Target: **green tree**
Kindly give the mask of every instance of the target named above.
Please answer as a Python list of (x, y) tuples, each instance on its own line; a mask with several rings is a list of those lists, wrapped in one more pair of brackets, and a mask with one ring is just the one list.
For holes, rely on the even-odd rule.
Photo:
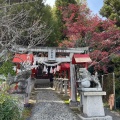
[[(49, 5), (45, 5), (43, 1), (44, 0), (35, 0), (37, 1), (22, 2), (18, 3), (14, 2), (16, 3), (12, 2), (11, 5), (12, 3), (12, 7), (8, 10), (7, 14), (17, 14), (21, 12), (22, 11), (28, 11), (29, 13), (29, 14), (27, 18), (27, 26), (24, 26), (28, 28), (28, 27), (32, 25), (37, 21), (41, 22), (38, 24), (41, 25), (45, 25), (45, 29), (42, 29), (43, 32), (46, 31), (44, 32), (48, 31), (48, 34), (51, 33), (53, 26), (52, 28), (53, 24), (52, 11), (52, 10), (50, 6)], [(24, 40), (22, 37), (22, 41), (19, 42), (23, 43), (24, 41), (28, 41), (26, 42), (25, 43), (26, 46), (29, 42), (29, 40)], [(39, 46), (42, 46), (47, 44), (39, 44)], [(50, 37), (46, 39), (48, 40), (49, 42)], [(28, 33), (23, 33), (26, 34)], [(48, 37), (47, 35), (46, 37)]]
[(114, 70), (117, 78), (120, 79), (120, 71), (119, 73), (120, 69), (120, 56), (116, 56), (114, 57), (113, 57), (112, 61), (114, 64)]
[(45, 46), (52, 47), (58, 46), (57, 40), (58, 38), (58, 30), (57, 32), (58, 26), (57, 21), (55, 15), (55, 7), (51, 8), (51, 6), (47, 5), (44, 7), (44, 15), (42, 20), (45, 21), (48, 27), (51, 28), (51, 32), (52, 31), (48, 38), (47, 42), (46, 42)]
[(114, 57), (113, 57), (112, 61), (114, 64), (115, 80), (115, 85), (116, 97), (120, 96), (120, 56), (116, 56)]
[(39, 19), (43, 19), (43, 18), (45, 14), (44, 15), (45, 9), (44, 10), (45, 6), (43, 0), (35, 0), (37, 1), (29, 2), (21, 2), (17, 4), (16, 3), (12, 3), (14, 4), (9, 11), (8, 14), (16, 14), (20, 12), (21, 12), (21, 10), (29, 11), (29, 15), (28, 20), (29, 24), (32, 24), (33, 22), (38, 20)]
[(78, 5), (84, 3), (88, 2), (85, 0), (76, 0), (76, 1)]
[(75, 0), (56, 0), (55, 3), (56, 11), (55, 9), (55, 14), (57, 19), (58, 29), (58, 40), (61, 40), (59, 41), (64, 40), (65, 36), (63, 33), (64, 25), (64, 23), (62, 19), (62, 11), (61, 13), (60, 7), (65, 7), (69, 5), (70, 4), (77, 4)]
[(0, 68), (0, 74), (3, 74), (6, 78), (8, 76), (8, 72), (9, 73), (14, 76), (16, 74), (14, 70), (13, 69), (14, 64), (10, 61), (5, 61), (7, 62), (4, 62), (2, 66)]
[(100, 11), (100, 14), (104, 17), (108, 18), (112, 20), (116, 20), (116, 25), (120, 27), (120, 0), (104, 0), (104, 4)]

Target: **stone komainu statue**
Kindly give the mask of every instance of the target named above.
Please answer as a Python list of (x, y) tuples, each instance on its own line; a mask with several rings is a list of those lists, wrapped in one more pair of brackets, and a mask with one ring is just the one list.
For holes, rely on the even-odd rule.
[(18, 87), (21, 92), (25, 92), (26, 86), (27, 88), (28, 83), (27, 79), (30, 77), (31, 73), (31, 71), (29, 70), (25, 71), (23, 71), (19, 72), (16, 76), (11, 76), (9, 73), (8, 76), (7, 83), (10, 85), (17, 83), (18, 83)]
[(91, 86), (91, 82), (94, 82), (95, 84), (95, 88), (101, 88), (101, 86), (98, 78), (98, 74), (96, 71), (95, 75), (91, 75), (91, 73), (85, 68), (80, 68), (79, 72), (80, 70), (80, 79), (77, 81), (81, 83), (80, 86), (81, 87), (89, 88)]

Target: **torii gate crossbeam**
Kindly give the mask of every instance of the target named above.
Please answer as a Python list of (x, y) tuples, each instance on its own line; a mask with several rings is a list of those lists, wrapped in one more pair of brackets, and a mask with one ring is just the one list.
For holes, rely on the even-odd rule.
[(73, 48), (64, 48), (50, 47), (39, 47), (31, 48), (29, 49), (21, 46), (16, 48), (18, 49), (16, 50), (23, 52), (21, 51), (25, 52), (23, 51), (36, 52), (47, 52), (51, 49), (56, 51), (57, 52), (71, 53), (82, 53), (90, 51), (89, 50), (89, 48), (87, 47)]

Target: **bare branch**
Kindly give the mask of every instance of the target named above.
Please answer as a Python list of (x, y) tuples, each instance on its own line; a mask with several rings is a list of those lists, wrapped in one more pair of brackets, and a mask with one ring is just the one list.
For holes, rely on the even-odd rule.
[[(46, 43), (47, 39), (51, 32), (51, 28), (47, 28), (46, 24), (41, 21), (41, 19), (35, 21), (31, 24), (28, 23), (28, 21), (30, 10), (28, 11), (26, 11), (22, 9), (19, 13), (15, 14), (5, 13), (7, 14), (0, 14), (0, 49), (1, 53), (0, 54), (0, 60), (3, 55), (7, 56), (6, 54), (9, 52), (14, 52), (15, 53), (20, 51), (17, 51), (17, 47), (20, 46), (26, 46), (27, 48), (27, 50), (37, 45), (44, 45)], [(19, 4), (23, 4), (21, 3), (17, 3), (14, 5)], [(10, 6), (11, 7), (15, 6), (13, 5), (15, 4), (11, 5)], [(8, 6), (8, 5), (4, 6), (3, 7), (3, 8)], [(25, 52), (27, 51), (22, 51)], [(33, 2), (32, 0), (31, 2)], [(7, 52), (5, 51), (9, 51)]]

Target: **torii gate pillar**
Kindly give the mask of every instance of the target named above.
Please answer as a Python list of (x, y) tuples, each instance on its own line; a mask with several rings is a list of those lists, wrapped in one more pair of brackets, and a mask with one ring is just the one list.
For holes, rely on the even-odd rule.
[(75, 71), (75, 67), (72, 63), (72, 59), (73, 53), (70, 53), (70, 82), (71, 90), (70, 103), (69, 105), (72, 107), (73, 106), (77, 106), (77, 99), (76, 86), (75, 73), (74, 75)]

